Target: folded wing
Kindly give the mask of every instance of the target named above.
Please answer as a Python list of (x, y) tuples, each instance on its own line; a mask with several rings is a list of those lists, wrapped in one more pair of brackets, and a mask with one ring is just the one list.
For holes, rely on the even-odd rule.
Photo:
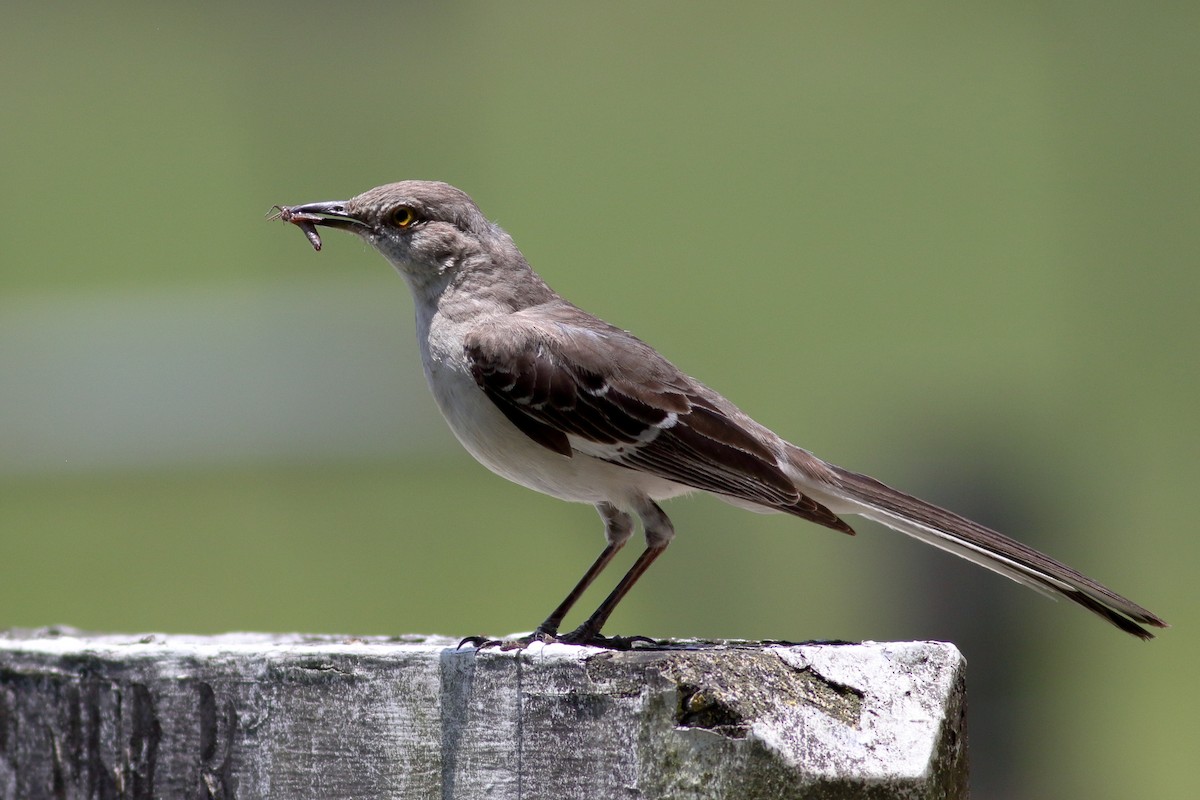
[(514, 425), (537, 443), (566, 456), (581, 454), (663, 477), (675, 482), (770, 509), (790, 513), (850, 534), (853, 530), (826, 507), (800, 492), (779, 464), (784, 444), (715, 392), (689, 378), (642, 341), (560, 300), (503, 318), (503, 322), (481, 324), (465, 338), (464, 354), (477, 384)]

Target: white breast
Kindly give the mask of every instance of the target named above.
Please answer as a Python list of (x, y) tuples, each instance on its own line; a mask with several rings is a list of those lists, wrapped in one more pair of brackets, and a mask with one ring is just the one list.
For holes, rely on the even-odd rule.
[(564, 500), (594, 504), (604, 500), (626, 508), (634, 497), (667, 498), (689, 492), (690, 488), (659, 477), (611, 464), (577, 452), (571, 458), (554, 452), (535, 442), (514, 426), (477, 385), (467, 366), (463, 350), (463, 341), (467, 326), (453, 322), (436, 313), (427, 321), (418, 318), (418, 333), (425, 373), (438, 406), (454, 434), (471, 455), (490, 470), (520, 485)]

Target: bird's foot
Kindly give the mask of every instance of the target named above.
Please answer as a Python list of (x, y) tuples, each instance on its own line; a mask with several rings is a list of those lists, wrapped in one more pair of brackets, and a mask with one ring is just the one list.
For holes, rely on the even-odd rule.
[(606, 649), (624, 651), (632, 650), (635, 644), (640, 643), (655, 645), (657, 641), (645, 636), (615, 636), (607, 637), (592, 629), (586, 623), (573, 631), (563, 634), (539, 628), (529, 635), (512, 639), (502, 640), (479, 636), (466, 637), (460, 641), (458, 648), (469, 645), (479, 649), (497, 647), (504, 651), (523, 649), (536, 642), (547, 644), (555, 643), (597, 647)]
[(655, 640), (641, 635), (629, 636), (605, 636), (596, 631), (587, 630), (585, 625), (569, 633), (560, 635), (556, 640), (561, 643), (588, 646), (620, 651), (628, 651), (634, 649), (634, 645), (640, 643), (652, 645), (660, 644)]
[(556, 632), (545, 630), (539, 627), (531, 634), (513, 639), (494, 639), (483, 636), (472, 636), (462, 639), (458, 646), (460, 650), (465, 644), (480, 649), (492, 647), (497, 647), (505, 651), (524, 648), (535, 642), (546, 644), (560, 641), (557, 636)]

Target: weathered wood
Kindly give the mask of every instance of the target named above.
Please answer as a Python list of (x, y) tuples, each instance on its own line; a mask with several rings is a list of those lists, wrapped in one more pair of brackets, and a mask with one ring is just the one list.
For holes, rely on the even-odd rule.
[(0, 798), (477, 798), (949, 798), (966, 796), (964, 662), (953, 645), (937, 643), (783, 645), (685, 642), (667, 647), (621, 652), (560, 645), (534, 645), (523, 651), (456, 649), (454, 640), (436, 637), (376, 639), (238, 634), (208, 637), (87, 635), (66, 631), (0, 635)]

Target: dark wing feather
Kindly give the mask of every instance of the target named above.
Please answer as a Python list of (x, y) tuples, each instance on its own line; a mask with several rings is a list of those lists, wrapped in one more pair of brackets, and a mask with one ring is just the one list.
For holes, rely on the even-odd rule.
[(492, 353), (478, 346), (467, 345), (467, 353), (475, 380), (489, 398), (516, 427), (536, 442), (553, 451), (569, 457), (573, 454), (566, 432), (561, 426), (548, 424), (523, 411), (521, 403), (534, 395), (532, 388), (536, 383), (536, 372), (538, 365), (535, 360), (525, 358), (519, 353)]
[(465, 339), (464, 353), (476, 382), (495, 405), (526, 435), (551, 450), (569, 456), (573, 454), (568, 434), (598, 446), (592, 455), (622, 466), (642, 470), (685, 485), (800, 516), (841, 531), (854, 532), (831, 511), (800, 492), (778, 464), (766, 431), (722, 398), (686, 376), (640, 340), (560, 300), (478, 326)]

